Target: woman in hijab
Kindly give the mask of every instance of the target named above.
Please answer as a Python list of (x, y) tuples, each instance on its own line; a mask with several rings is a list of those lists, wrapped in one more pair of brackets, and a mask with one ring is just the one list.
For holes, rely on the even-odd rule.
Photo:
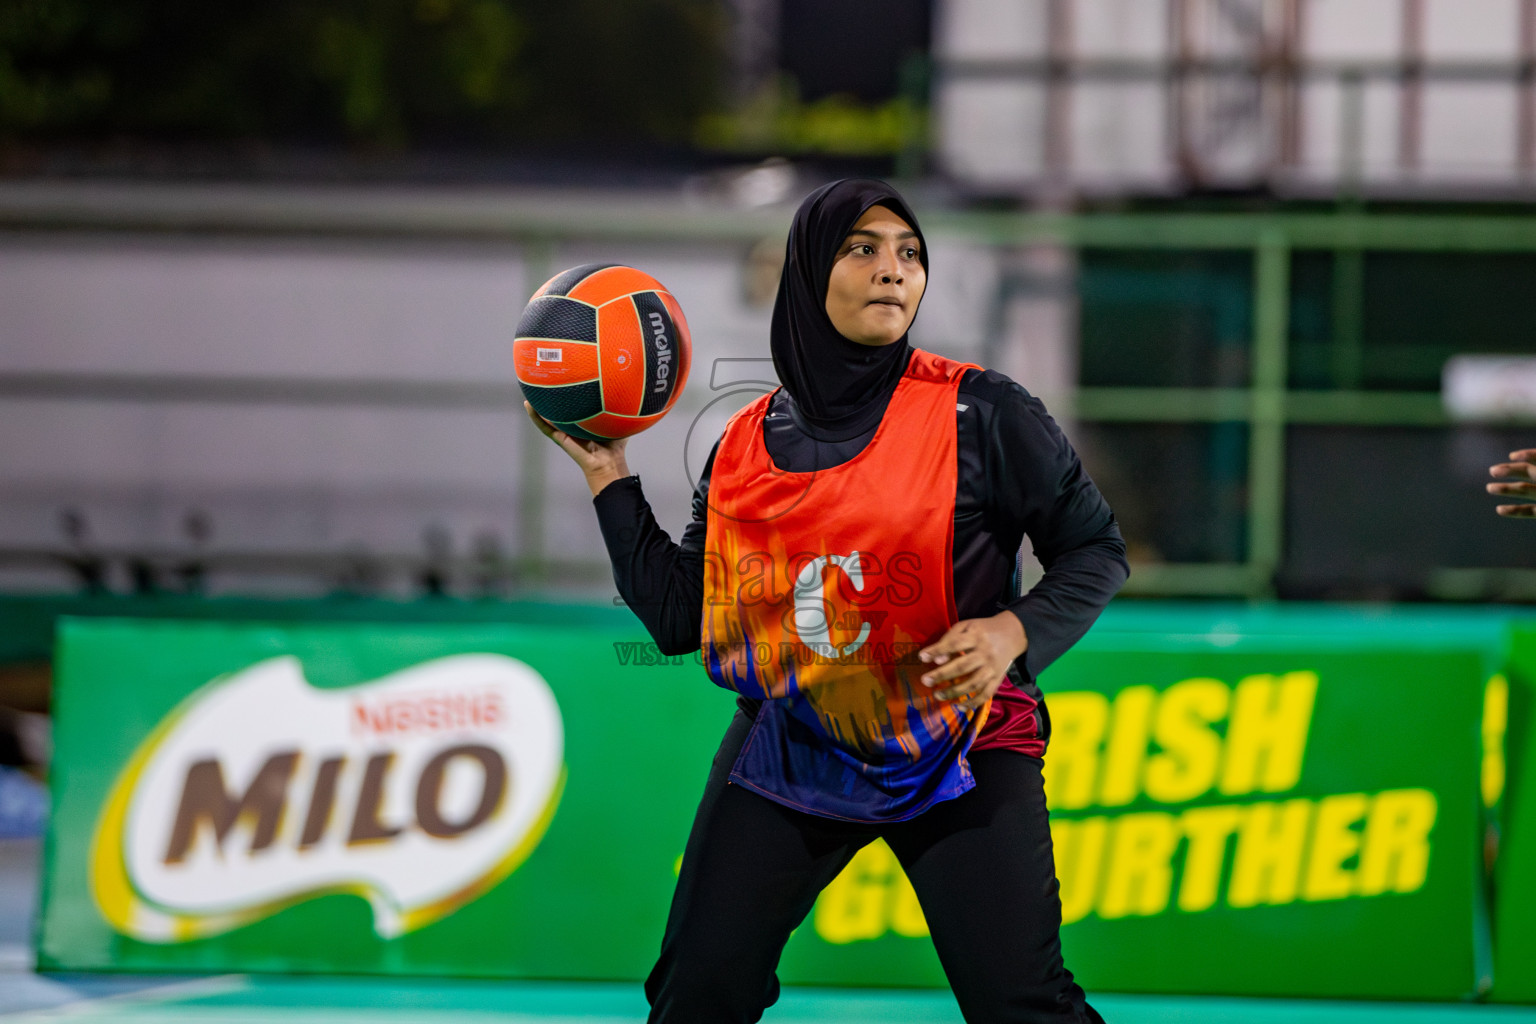
[[(589, 483), (620, 593), (668, 655), (700, 650), (712, 680), (739, 693), (737, 713), (721, 744), (687, 843), (657, 965), (645, 984), (653, 1022), (752, 1022), (777, 999), (780, 952), (821, 891), (864, 845), (881, 837), (894, 851), (919, 897), (939, 958), (968, 1022), (1100, 1021), (1061, 958), (1059, 903), (1041, 773), (1049, 722), (1035, 678), (1086, 631), (1129, 574), (1114, 517), (1040, 402), (1004, 375), (913, 348), (906, 337), (927, 283), (928, 255), (916, 218), (902, 198), (884, 182), (851, 178), (821, 187), (804, 200), (793, 219), (771, 326), (771, 352), (782, 386), (733, 415), (706, 464), (680, 545), (661, 530), (624, 458), (625, 442), (579, 442), (527, 412), (579, 464)], [(1026, 534), (1046, 574), (1026, 595), (1017, 594), (1015, 557)]]

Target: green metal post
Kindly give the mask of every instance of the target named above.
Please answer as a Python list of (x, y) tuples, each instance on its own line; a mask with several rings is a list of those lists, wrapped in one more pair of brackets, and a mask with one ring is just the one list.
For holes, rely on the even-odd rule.
[(902, 140), (895, 159), (894, 176), (898, 181), (910, 185), (917, 183), (923, 172), (925, 160), (930, 144), (928, 129), (930, 65), (929, 59), (924, 53), (912, 52), (904, 59), (899, 70), (898, 95), (903, 104), (901, 111), (902, 121)]
[(1357, 247), (1335, 249), (1332, 279), (1332, 327), (1331, 368), (1334, 387), (1352, 392), (1360, 387), (1363, 373), (1364, 254)]
[(1277, 229), (1261, 233), (1255, 253), (1254, 278), (1254, 326), (1252, 396), (1250, 410), (1248, 544), (1248, 564), (1253, 577), (1253, 596), (1273, 596), (1273, 577), (1281, 561), (1283, 517), (1285, 418), (1290, 252), (1287, 237)]
[[(545, 524), (548, 497), (546, 456), (551, 442), (530, 424), (518, 421), (517, 428), (520, 434), (519, 489), (520, 557), (523, 585), (539, 586), (546, 582)], [(523, 249), (525, 298), (530, 297), (552, 274), (553, 248), (549, 239), (535, 238), (524, 242)], [(527, 419), (519, 408), (517, 420)]]

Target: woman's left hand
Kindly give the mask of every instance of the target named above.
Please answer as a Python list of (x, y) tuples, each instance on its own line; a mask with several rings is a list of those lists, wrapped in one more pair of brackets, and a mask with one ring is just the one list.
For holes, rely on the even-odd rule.
[(1021, 621), (1014, 613), (1006, 610), (992, 617), (963, 620), (954, 625), (938, 640), (919, 652), (919, 660), (939, 666), (922, 675), (921, 680), (927, 686), (937, 688), (936, 696), (942, 700), (954, 700), (967, 709), (975, 709), (993, 697), (1002, 684), (1009, 664), (1027, 650), (1028, 640)]

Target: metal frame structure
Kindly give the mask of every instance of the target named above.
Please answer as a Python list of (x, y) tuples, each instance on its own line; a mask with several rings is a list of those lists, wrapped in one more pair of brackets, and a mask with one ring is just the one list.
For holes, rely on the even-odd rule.
[[(1039, 188), (1043, 196), (1070, 192), (1074, 175), (1070, 120), (1077, 85), (1140, 84), (1159, 88), (1167, 115), (1164, 147), (1170, 170), (1182, 188), (1244, 184), (1294, 188), (1304, 161), (1302, 85), (1330, 81), (1339, 84), (1339, 156), (1334, 187), (1346, 193), (1360, 185), (1365, 86), (1370, 82), (1395, 85), (1395, 185), (1413, 184), (1424, 172), (1425, 90), (1430, 83), (1502, 83), (1516, 89), (1513, 157), (1505, 184), (1525, 189), (1536, 166), (1536, 0), (1517, 0), (1518, 38), (1514, 59), (1432, 58), (1426, 55), (1425, 0), (1400, 0), (1397, 56), (1383, 59), (1316, 59), (1303, 52), (1303, 29), (1308, 17), (1308, 0), (1166, 0), (1165, 57), (1153, 59), (1084, 55), (1078, 52), (1071, 0), (1044, 0), (1044, 55), (1027, 57), (936, 57), (932, 74), (937, 84), (970, 82), (1027, 83), (1043, 90), (1044, 106), (1036, 148), (1041, 155)], [(1238, 140), (1257, 148), (1258, 161), (1241, 172), (1222, 167), (1222, 149)], [(1322, 182), (1302, 190), (1328, 189)]]
[[(1347, 208), (1323, 214), (1064, 214), (935, 212), (924, 216), (929, 235), (1001, 247), (1048, 245), (1079, 249), (1247, 251), (1253, 254), (1252, 375), (1246, 388), (1084, 388), (1052, 398), (1066, 416), (1093, 422), (1245, 423), (1248, 427), (1248, 558), (1240, 564), (1142, 564), (1133, 575), (1133, 593), (1269, 598), (1282, 559), (1286, 428), (1291, 425), (1441, 426), (1450, 423), (1436, 393), (1297, 389), (1288, 388), (1290, 271), (1292, 253), (1311, 250), (1339, 253), (1333, 314), (1336, 372), (1344, 383), (1358, 382), (1360, 361), (1360, 259), (1368, 251), (1467, 253), (1536, 252), (1536, 216), (1377, 215)], [(445, 193), (285, 190), (268, 187), (122, 186), (17, 183), (0, 185), (0, 230), (31, 232), (104, 232), (493, 240), (522, 246), (532, 282), (548, 276), (555, 241), (586, 240), (750, 243), (782, 232), (788, 211), (704, 208), (673, 202), (642, 204), (629, 197), (495, 197)], [(51, 398), (342, 404), (521, 409), (516, 384), (415, 384), (361, 380), (336, 382), (0, 373), (0, 399)], [(546, 513), (545, 442), (527, 430), (521, 455), (523, 535), (533, 540), (511, 560), (518, 584), (543, 585), (553, 569), (578, 579), (604, 578), (593, 566), (549, 565), (540, 542)], [(0, 564), (78, 558), (77, 552), (0, 551)], [(337, 554), (315, 554), (317, 573), (336, 562)], [(163, 553), (177, 565), (188, 560), (185, 551)], [(216, 567), (221, 556), (209, 552), (201, 562)], [(304, 558), (278, 558), (291, 569)], [(230, 555), (244, 566), (255, 556)]]

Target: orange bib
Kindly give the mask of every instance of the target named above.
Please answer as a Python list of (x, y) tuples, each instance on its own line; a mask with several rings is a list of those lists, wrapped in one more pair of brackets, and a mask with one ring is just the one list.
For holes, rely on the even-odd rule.
[(969, 365), (916, 349), (872, 439), (861, 453), (842, 465), (803, 474), (776, 469), (763, 443), (763, 421), (771, 395), (756, 400), (731, 418), (717, 451), (709, 491), (702, 646), (706, 667), (715, 683), (764, 702), (730, 778), (782, 804), (826, 816), (867, 822), (905, 819), (974, 785), (965, 754), (988, 709), (966, 712), (935, 696), (918, 678), (932, 666), (918, 661), (917, 651), (938, 639), (957, 620), (952, 581), (952, 540), (957, 467), (956, 408), (959, 381)]

